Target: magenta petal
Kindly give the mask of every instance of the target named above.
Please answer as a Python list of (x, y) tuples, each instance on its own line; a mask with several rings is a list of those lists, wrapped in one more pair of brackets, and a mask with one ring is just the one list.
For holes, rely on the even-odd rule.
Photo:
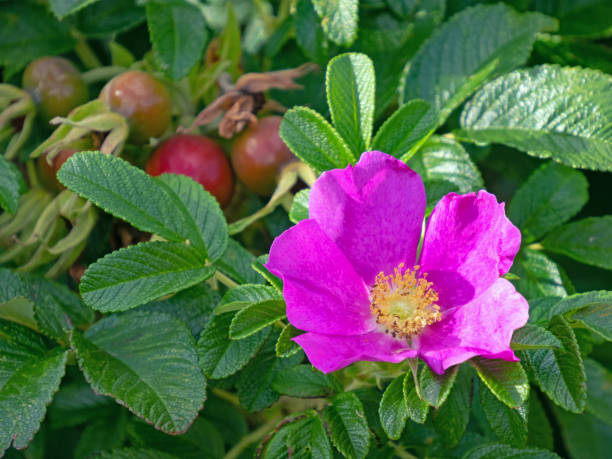
[(439, 303), (443, 308), (465, 304), (478, 296), (492, 285), (499, 276), (507, 272), (520, 246), (520, 231), (505, 217), (504, 204), (499, 204), (495, 196), (485, 191), (481, 191), (477, 194), (458, 195), (451, 193), (443, 197), (434, 209), (429, 219), (425, 234), (420, 262), (421, 270), (429, 275), (428, 279), (434, 283), (434, 288), (440, 297)]
[(442, 373), (449, 367), (460, 363), (470, 358), (478, 355), (489, 358), (496, 358), (512, 361), (518, 360), (509, 346), (513, 332), (524, 325), (528, 318), (528, 303), (515, 289), (509, 281), (499, 278), (491, 287), (475, 300), (452, 311), (447, 311), (440, 322), (426, 328), (418, 339), (419, 354), (436, 373)]
[(389, 273), (403, 261), (410, 267), (414, 265), (417, 247), (420, 237), (426, 202), (424, 186), (419, 176), (402, 162), (384, 153), (375, 151), (364, 153), (356, 165), (323, 173), (313, 186), (309, 197), (309, 213), (346, 256), (367, 285), (373, 284), (376, 275), (381, 271)]
[(293, 339), (303, 348), (312, 365), (324, 373), (335, 371), (357, 361), (382, 361), (396, 363), (416, 356), (416, 350), (407, 348), (405, 341), (395, 339), (390, 336), (378, 331), (374, 331), (369, 333), (355, 336), (341, 336), (325, 335), (314, 333), (306, 333)]
[(367, 287), (340, 250), (320, 228), (316, 221), (308, 219), (303, 221), (286, 231), (274, 240), (270, 250), (269, 260), (266, 266), (271, 272), (282, 279), (284, 283), (283, 293), (287, 306), (287, 317), (294, 326), (302, 330), (323, 333), (341, 335), (361, 334), (372, 330), (377, 325), (371, 313)]

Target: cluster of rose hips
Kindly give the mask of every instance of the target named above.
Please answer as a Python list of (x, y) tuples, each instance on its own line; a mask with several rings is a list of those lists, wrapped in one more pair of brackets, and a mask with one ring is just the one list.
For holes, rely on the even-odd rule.
[[(174, 134), (162, 141), (152, 153), (145, 167), (146, 172), (154, 176), (166, 173), (175, 173), (189, 176), (201, 184), (225, 207), (230, 203), (234, 189), (234, 174), (251, 191), (263, 196), (270, 195), (274, 190), (280, 169), (295, 158), (278, 135), (281, 116), (268, 116), (251, 125), (234, 139), (231, 150), (231, 166), (227, 154), (215, 140), (201, 135), (189, 134)], [(172, 105), (170, 94), (164, 84), (150, 74), (140, 70), (130, 70), (114, 77), (104, 86), (99, 97), (112, 111), (121, 114), (130, 126), (129, 143), (137, 145), (145, 144), (152, 138), (159, 138), (167, 132), (171, 123)], [(66, 117), (72, 109), (88, 101), (88, 89), (78, 70), (67, 59), (56, 57), (45, 57), (32, 62), (24, 72), (23, 87), (32, 95), (42, 119), (48, 121), (57, 116)], [(53, 187), (61, 187), (55, 176), (60, 167), (75, 152), (93, 148), (86, 145), (78, 145), (73, 148), (64, 149), (50, 160), (44, 156), (39, 158), (39, 168), (44, 182)]]

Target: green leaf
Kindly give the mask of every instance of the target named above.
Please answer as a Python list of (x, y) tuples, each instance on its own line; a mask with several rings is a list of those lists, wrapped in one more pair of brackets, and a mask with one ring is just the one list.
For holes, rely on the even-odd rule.
[(529, 393), (529, 385), (527, 377), (520, 363), (493, 359), (487, 359), (480, 357), (476, 357), (470, 360), (470, 361), (477, 371), (480, 378), (497, 398), (511, 408), (518, 408), (526, 401)]
[(221, 257), (215, 263), (218, 268), (239, 283), (261, 284), (266, 283), (264, 279), (252, 266), (256, 259), (256, 257), (239, 243), (233, 239), (229, 238), (226, 250)]
[(88, 423), (83, 430), (74, 451), (74, 459), (88, 459), (98, 452), (109, 450), (120, 447), (126, 441), (126, 431), (128, 416), (127, 410), (123, 410), (115, 412), (113, 418), (97, 418)]
[(498, 444), (484, 444), (471, 449), (462, 456), (462, 459), (561, 459), (558, 455), (553, 452), (536, 448), (522, 449), (514, 448), (508, 445)]
[(420, 424), (424, 423), (427, 417), (429, 410), (429, 406), (426, 400), (420, 398), (419, 392), (417, 392), (413, 376), (411, 374), (407, 374), (403, 382), (403, 389), (405, 404), (406, 404), (408, 417), (413, 421)]
[(31, 330), (16, 324), (0, 320), (0, 392), (0, 457), (11, 445), (19, 450), (25, 448), (37, 432), (46, 412), (46, 408), (58, 388), (65, 371), (65, 366), (68, 352), (64, 349), (57, 348), (51, 351), (47, 350), (41, 337)]
[(607, 459), (610, 454), (610, 439), (612, 436), (612, 426), (600, 421), (596, 418), (588, 413), (578, 414), (574, 414), (558, 409), (554, 410), (561, 431), (563, 443), (571, 458), (576, 459)]
[(248, 306), (253, 304), (270, 300), (282, 300), (282, 295), (274, 288), (268, 285), (256, 284), (243, 284), (228, 290), (225, 294), (219, 306), (215, 311), (216, 314), (220, 314), (233, 311), (240, 310)]
[(20, 187), (19, 172), (13, 164), (6, 160), (4, 156), (0, 154), (0, 207), (12, 215), (14, 215), (18, 207), (20, 192)]
[(602, 421), (612, 425), (612, 373), (594, 360), (590, 359), (585, 359), (584, 363), (587, 377), (587, 393), (586, 410), (598, 418)]
[(472, 373), (468, 366), (463, 365), (459, 368), (455, 382), (450, 391), (446, 399), (441, 406), (434, 411), (433, 416), (433, 424), (443, 443), (448, 447), (454, 447), (461, 439), (467, 427), (469, 419), (471, 403), (472, 383)]
[(517, 275), (518, 279), (514, 280), (513, 283), (517, 289), (525, 298), (529, 300), (544, 296), (552, 296), (563, 297), (567, 295), (560, 272), (559, 267), (543, 253), (529, 248), (525, 248), (520, 251), (513, 264), (511, 272)]
[(379, 415), (381, 423), (385, 432), (389, 438), (395, 440), (399, 439), (406, 424), (408, 417), (408, 411), (404, 397), (403, 387), (405, 378), (411, 375), (401, 375), (393, 380), (387, 387), (384, 392), (379, 407)]
[[(612, 216), (608, 216), (588, 218), (567, 224), (549, 234), (542, 242), (546, 250), (568, 256), (583, 263), (600, 267), (605, 269), (612, 270)], [(610, 159), (612, 164), (612, 149), (611, 147)]]
[(584, 408), (586, 400), (586, 376), (576, 338), (571, 328), (560, 315), (552, 319), (550, 323), (550, 330), (562, 343), (564, 349), (554, 350), (546, 349), (522, 352), (523, 359), (528, 365), (536, 381), (542, 390), (558, 405), (571, 412), (580, 413)]
[(51, 11), (60, 19), (71, 14), (72, 14), (90, 4), (94, 3), (99, 0), (50, 0)]
[(200, 184), (189, 177), (183, 175), (169, 174), (163, 174), (153, 179), (164, 187), (167, 194), (180, 213), (184, 220), (184, 229), (179, 233), (190, 240), (191, 244), (207, 256), (212, 263), (221, 257), (227, 250), (229, 237), (227, 223), (217, 200)]
[(220, 379), (232, 375), (246, 365), (247, 363), (259, 350), (271, 330), (265, 329), (243, 340), (230, 340), (228, 334), (234, 314), (223, 314), (214, 316), (202, 332), (197, 346), (201, 366), (205, 374), (212, 379)]
[(259, 411), (271, 405), (278, 400), (280, 394), (272, 388), (272, 383), (275, 379), (277, 374), (283, 370), (294, 366), (300, 363), (303, 359), (303, 354), (298, 354), (290, 358), (284, 359), (277, 359), (275, 351), (275, 347), (278, 337), (278, 333), (274, 332), (268, 336), (261, 351), (257, 355), (241, 372), (237, 385), (237, 394), (241, 405), (251, 412)]
[(283, 286), (282, 280), (271, 273), (264, 265), (267, 264), (269, 258), (268, 254), (264, 254), (257, 258), (252, 264), (253, 269), (263, 276), (278, 292), (282, 294)]
[(327, 63), (329, 52), (329, 45), (327, 37), (315, 10), (311, 0), (297, 0), (296, 5), (296, 12), (294, 17), (296, 40), (299, 47), (308, 58), (320, 64)]
[(307, 219), (309, 216), (309, 200), (310, 188), (301, 190), (295, 194), (289, 214), (289, 218), (292, 222), (297, 224), (300, 221)]
[(166, 0), (162, 1), (148, 1), (146, 5), (147, 22), (154, 52), (162, 70), (173, 80), (179, 80), (187, 75), (200, 58), (208, 37), (205, 19), (200, 8), (194, 4), (181, 0)]
[(572, 167), (600, 170), (612, 170), (612, 134), (608, 128), (612, 115), (612, 100), (609, 89), (612, 82), (612, 77), (595, 70), (576, 68), (564, 68), (552, 65), (543, 65), (529, 69), (516, 71), (501, 77), (483, 87), (465, 107), (461, 117), (461, 129), (455, 135), (468, 140), (484, 143), (501, 143), (542, 158), (551, 158)]
[(125, 220), (140, 230), (157, 234), (169, 241), (182, 241), (192, 235), (184, 233), (184, 218), (164, 189), (153, 178), (140, 169), (119, 158), (96, 152), (77, 153), (67, 160), (57, 174), (58, 179), (71, 190), (91, 201), (99, 207), (117, 217)]
[(69, 32), (69, 28), (66, 24), (58, 22), (52, 15), (48, 13), (45, 7), (26, 2), (15, 2), (8, 4), (4, 3), (0, 12), (0, 21), (3, 25), (0, 29), (0, 65), (5, 67), (4, 78), (6, 79), (37, 58), (45, 56), (59, 55), (72, 49), (74, 41)]
[(401, 104), (416, 98), (423, 99), (431, 104), (434, 111), (438, 113), (438, 124), (442, 124), (449, 114), (481, 85), (485, 81), (510, 70), (525, 63), (530, 53), (536, 34), (545, 28), (552, 29), (555, 21), (536, 13), (518, 14), (507, 6), (500, 4), (488, 6), (478, 6), (466, 9), (454, 16), (434, 33), (409, 63), (406, 75), (402, 82), (400, 92)]
[(329, 39), (340, 45), (346, 46), (350, 46), (356, 38), (357, 33), (358, 11), (359, 0), (312, 0), (314, 7), (322, 21), (322, 26)]
[(93, 4), (77, 12), (72, 18), (80, 31), (89, 37), (102, 37), (129, 29), (144, 21), (145, 19), (145, 8), (139, 5), (141, 3), (134, 0), (99, 0)]
[(547, 415), (541, 402), (536, 394), (533, 394), (529, 399), (528, 433), (527, 446), (552, 450), (554, 446), (553, 430)]
[(318, 113), (305, 107), (296, 107), (286, 112), (281, 123), (279, 133), (281, 137), (294, 154), (318, 171), (323, 171), (336, 168), (342, 168), (356, 159), (340, 136), (328, 122)]
[(113, 315), (99, 321), (83, 334), (73, 332), (72, 345), (77, 354), (79, 365), (92, 388), (98, 393), (111, 396), (121, 404), (127, 406), (133, 413), (151, 423), (157, 428), (167, 433), (176, 434), (186, 431), (196, 417), (206, 397), (206, 381), (199, 367), (194, 338), (183, 322), (164, 314), (151, 314), (133, 311), (120, 315)]
[(515, 409), (509, 407), (497, 399), (487, 388), (484, 384), (481, 384), (479, 394), (482, 409), (493, 431), (501, 442), (517, 447), (522, 447), (526, 445), (528, 431), (527, 427), (528, 409), (528, 403), (527, 401), (521, 406)]
[(565, 222), (578, 213), (588, 200), (588, 182), (582, 173), (571, 168), (551, 162), (549, 162), (537, 169), (519, 189), (509, 205), (507, 214), (511, 221), (521, 230), (524, 243), (528, 243), (541, 237), (551, 230)]
[(571, 320), (581, 322), (585, 327), (601, 336), (608, 341), (612, 341), (612, 304), (598, 304), (600, 305), (590, 306), (579, 310), (571, 316)]
[(210, 277), (214, 272), (214, 268), (207, 265), (201, 253), (192, 247), (182, 243), (158, 242), (149, 242), (130, 246), (111, 253), (89, 266), (82, 278), (79, 287), (84, 302), (92, 308), (103, 312), (122, 311), (138, 306), (163, 296), (195, 285)]
[(424, 365), (420, 372), (419, 379), (420, 391), (423, 397), (423, 400), (435, 408), (440, 407), (444, 402), (448, 396), (454, 384), (459, 366), (455, 366), (447, 370), (444, 374), (440, 375), (434, 373), (428, 365)]
[(350, 392), (345, 392), (335, 396), (331, 405), (327, 407), (323, 413), (324, 420), (327, 424), (330, 436), (333, 444), (347, 459), (358, 458), (364, 458), (369, 450), (369, 441), (370, 437), (362, 404), (355, 394)]
[(212, 423), (219, 432), (224, 440), (226, 444), (236, 444), (243, 436), (247, 434), (248, 429), (247, 424), (240, 409), (232, 403), (216, 396), (212, 393), (209, 393), (204, 409), (199, 415)]
[(444, 137), (434, 136), (428, 140), (407, 163), (418, 173), (426, 184), (428, 209), (437, 203), (441, 197), (450, 192), (466, 193), (482, 189), (484, 185), (480, 172), (460, 143)]
[(72, 427), (91, 422), (96, 419), (105, 418), (116, 414), (121, 408), (110, 398), (95, 393), (82, 377), (74, 381), (63, 385), (55, 395), (52, 403), (49, 407), (48, 416), (49, 425), (53, 430), (68, 427)]
[(612, 291), (594, 291), (572, 295), (562, 299), (558, 299), (549, 307), (547, 318), (551, 319), (555, 316), (582, 309), (587, 308), (612, 305)]
[(272, 382), (272, 388), (280, 394), (296, 397), (328, 397), (342, 390), (342, 386), (338, 383), (332, 375), (324, 374), (314, 368), (310, 365), (305, 364), (292, 367), (279, 371), (275, 376)]
[(436, 125), (436, 115), (431, 109), (430, 103), (418, 99), (409, 101), (393, 113), (383, 124), (377, 132), (372, 143), (372, 150), (379, 150), (406, 161), (410, 158), (435, 129)]
[(179, 459), (175, 456), (173, 456), (166, 453), (151, 449), (145, 448), (124, 447), (126, 448), (116, 449), (109, 451), (103, 451), (91, 457), (94, 459)]
[(267, 300), (255, 303), (240, 310), (234, 317), (230, 326), (229, 334), (230, 338), (236, 340), (243, 339), (284, 318), (286, 314), (286, 308), (284, 300), (277, 300)]
[(266, 459), (283, 459), (289, 457), (321, 459), (331, 459), (334, 455), (324, 427), (317, 413), (312, 411), (301, 414), (293, 415), (281, 421), (275, 430), (276, 432), (265, 448), (263, 456)]
[(375, 77), (373, 63), (365, 54), (351, 53), (346, 53), (332, 59), (327, 66), (326, 80), (327, 98), (333, 124), (336, 130), (340, 134), (355, 157), (359, 157), (363, 152), (368, 150), (372, 133), (375, 89)]
[(296, 354), (301, 349), (299, 345), (291, 339), (304, 333), (290, 324), (287, 324), (282, 330), (276, 345), (276, 353), (278, 357), (282, 358), (286, 358)]
[(544, 328), (530, 324), (526, 324), (522, 328), (515, 330), (512, 336), (511, 347), (515, 350), (525, 350), (546, 348), (553, 349), (558, 349), (562, 347), (561, 342), (550, 332)]
[(612, 5), (606, 0), (559, 0), (552, 2), (545, 0), (535, 0), (533, 5), (539, 11), (558, 18), (560, 23), (559, 32), (562, 35), (593, 37), (605, 37), (612, 35), (612, 26), (609, 19), (612, 14)]

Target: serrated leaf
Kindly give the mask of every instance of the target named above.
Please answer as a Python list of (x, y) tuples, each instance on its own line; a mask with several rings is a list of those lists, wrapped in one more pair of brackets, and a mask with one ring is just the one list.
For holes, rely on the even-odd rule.
[(327, 66), (326, 83), (328, 104), (333, 124), (335, 128), (342, 137), (355, 157), (359, 157), (363, 152), (368, 150), (372, 133), (375, 89), (375, 77), (373, 63), (365, 54), (351, 53), (346, 53), (332, 59)]
[(537, 33), (546, 28), (550, 29), (554, 27), (554, 21), (537, 13), (518, 14), (507, 6), (500, 4), (488, 6), (478, 6), (466, 9), (457, 14), (436, 31), (408, 64), (408, 71), (402, 82), (400, 93), (401, 103), (417, 98), (426, 100), (438, 114), (438, 124), (442, 124), (451, 112), (485, 81), (498, 75), (505, 73), (526, 62)]
[(272, 287), (267, 285), (257, 284), (243, 284), (228, 290), (223, 297), (218, 307), (215, 311), (216, 314), (220, 314), (233, 311), (240, 310), (250, 305), (261, 302), (271, 300), (282, 300), (282, 294)]
[(256, 257), (239, 243), (233, 239), (229, 238), (226, 250), (220, 258), (215, 263), (218, 268), (237, 282), (242, 283), (261, 284), (265, 283), (265, 279), (257, 271), (253, 269), (252, 265)]
[(205, 19), (200, 9), (194, 4), (181, 0), (166, 0), (162, 1), (148, 1), (146, 5), (147, 22), (154, 52), (162, 70), (172, 79), (178, 80), (186, 76), (200, 58), (208, 37)]
[(459, 368), (457, 376), (454, 384), (444, 403), (433, 412), (433, 424), (443, 443), (448, 447), (454, 447), (461, 439), (467, 427), (470, 414), (472, 386), (472, 373), (467, 366), (464, 365)]
[(215, 272), (214, 267), (207, 266), (206, 261), (200, 252), (194, 248), (182, 243), (158, 242), (148, 242), (127, 247), (111, 253), (89, 266), (82, 278), (79, 287), (84, 302), (92, 308), (103, 312), (122, 311), (141, 305), (165, 295), (193, 286), (210, 277)]
[(273, 299), (258, 302), (250, 305), (240, 310), (234, 317), (230, 326), (229, 334), (231, 339), (237, 340), (245, 338), (252, 335), (262, 329), (285, 317), (286, 313), (286, 308), (284, 300), (278, 300)]
[(311, 458), (316, 459), (331, 459), (334, 455), (324, 427), (319, 417), (316, 412), (311, 411), (303, 414), (291, 415), (291, 419), (282, 420), (275, 434), (266, 446), (263, 456), (266, 459), (283, 459), (287, 457), (293, 457), (303, 459)]
[(511, 345), (512, 349), (517, 350), (524, 350), (544, 348), (554, 349), (558, 349), (562, 347), (561, 342), (550, 332), (544, 328), (530, 324), (525, 324), (522, 328), (515, 330), (512, 336)]
[(330, 40), (340, 45), (346, 46), (350, 46), (356, 38), (358, 17), (358, 0), (312, 0), (314, 7), (322, 21), (322, 26)]
[(164, 314), (151, 314), (133, 311), (120, 315), (113, 315), (99, 321), (83, 334), (73, 332), (72, 345), (77, 355), (80, 367), (89, 383), (96, 392), (111, 396), (134, 413), (164, 432), (174, 434), (185, 432), (196, 417), (206, 397), (206, 381), (199, 367), (194, 338), (183, 322)]
[[(605, 269), (612, 270), (612, 216), (588, 218), (564, 225), (551, 233), (542, 241), (542, 245), (549, 251), (562, 254), (584, 263), (600, 267)], [(611, 142), (610, 155), (610, 164), (612, 164), (612, 144)]]
[(404, 384), (404, 378), (411, 376), (409, 375), (401, 375), (393, 380), (387, 387), (384, 392), (379, 407), (379, 415), (381, 423), (385, 432), (390, 439), (399, 439), (405, 427), (408, 416), (408, 412), (404, 396), (403, 388)]
[(522, 447), (526, 445), (528, 431), (527, 427), (528, 409), (528, 400), (521, 406), (515, 409), (510, 408), (506, 405), (498, 400), (496, 396), (491, 393), (484, 384), (481, 384), (479, 393), (480, 397), (481, 406), (490, 425), (497, 438), (503, 443), (509, 444), (516, 447)]
[(550, 158), (572, 167), (600, 170), (612, 170), (612, 134), (608, 128), (612, 115), (609, 89), (612, 83), (612, 77), (595, 70), (576, 68), (567, 68), (551, 65), (543, 65), (529, 69), (516, 71), (501, 77), (483, 87), (465, 107), (461, 117), (462, 130), (455, 132), (459, 137), (481, 143), (502, 143), (537, 157)]
[(289, 396), (306, 398), (309, 397), (328, 397), (336, 392), (341, 391), (342, 388), (332, 375), (324, 374), (314, 368), (310, 365), (305, 364), (292, 367), (279, 371), (275, 376), (272, 382), (272, 388), (280, 394)]
[(315, 10), (311, 0), (297, 0), (296, 5), (296, 11), (294, 18), (296, 41), (299, 47), (308, 58), (320, 64), (326, 63), (329, 55), (329, 45), (327, 37)]
[(378, 130), (372, 142), (372, 150), (378, 150), (384, 152), (402, 160), (407, 161), (435, 129), (437, 119), (429, 103), (422, 100), (417, 99), (409, 101), (402, 106), (389, 117)]
[(144, 21), (145, 19), (145, 9), (138, 1), (132, 0), (98, 0), (97, 2), (77, 12), (73, 17), (78, 29), (84, 34), (89, 37), (102, 37), (129, 29)]
[(599, 335), (608, 341), (612, 341), (612, 304), (600, 304), (580, 309), (571, 316), (571, 320), (581, 322), (585, 327)]
[(289, 213), (289, 218), (293, 223), (297, 223), (308, 218), (309, 216), (309, 200), (310, 188), (304, 189), (295, 194)]
[(362, 404), (355, 394), (349, 392), (345, 392), (335, 396), (331, 405), (327, 407), (323, 413), (324, 420), (327, 424), (330, 436), (333, 444), (347, 459), (358, 458), (364, 458), (369, 450), (369, 440), (370, 436), (364, 413)]
[(290, 358), (284, 359), (277, 359), (275, 351), (275, 347), (278, 336), (278, 332), (275, 331), (268, 336), (261, 351), (257, 355), (242, 371), (236, 387), (239, 400), (242, 406), (251, 412), (259, 411), (271, 405), (279, 398), (280, 394), (272, 388), (272, 384), (278, 372), (296, 365), (300, 363), (303, 359), (303, 354), (298, 354)]
[(563, 285), (563, 280), (558, 265), (544, 254), (538, 251), (524, 247), (518, 254), (512, 267), (512, 272), (519, 277), (513, 283), (517, 289), (525, 298), (529, 300), (545, 296), (550, 296), (565, 297), (567, 293)]
[(279, 336), (276, 346), (276, 355), (281, 358), (285, 358), (290, 357), (300, 351), (300, 346), (295, 342), (291, 339), (304, 333), (303, 332), (294, 327), (290, 323), (284, 327)]
[(476, 357), (470, 360), (470, 361), (477, 371), (480, 378), (497, 398), (511, 408), (517, 408), (523, 404), (527, 399), (529, 392), (529, 385), (527, 377), (520, 363), (494, 359), (487, 359), (480, 357)]
[(305, 107), (297, 107), (286, 111), (280, 126), (279, 135), (295, 155), (319, 171), (323, 171), (336, 168), (342, 168), (351, 163), (356, 159), (340, 136), (328, 122), (318, 113)]
[(207, 255), (208, 259), (213, 262), (221, 257), (225, 252), (228, 246), (228, 230), (227, 223), (217, 200), (200, 184), (189, 177), (183, 175), (169, 174), (163, 174), (153, 179), (159, 184), (166, 185), (165, 189), (172, 202), (180, 211), (184, 220), (185, 229), (179, 233), (190, 240), (191, 244)]
[(435, 408), (440, 407), (444, 402), (448, 396), (454, 384), (459, 366), (452, 367), (447, 370), (441, 375), (434, 373), (428, 365), (424, 365), (419, 373), (419, 378), (420, 392), (423, 397), (423, 400)]
[(584, 293), (574, 294), (562, 299), (557, 299), (551, 306), (548, 311), (547, 318), (551, 319), (555, 316), (566, 313), (579, 310), (583, 308), (596, 307), (602, 305), (612, 305), (612, 291), (600, 290), (602, 291), (593, 291)]
[(590, 359), (585, 359), (584, 364), (587, 377), (587, 393), (586, 410), (604, 422), (612, 425), (612, 373), (603, 366), (594, 360)]
[(157, 234), (168, 240), (181, 241), (190, 236), (183, 234), (184, 218), (173, 205), (173, 201), (157, 182), (142, 170), (121, 159), (97, 152), (76, 153), (67, 160), (57, 174), (58, 179), (67, 187), (113, 215), (127, 221), (140, 230)]
[(507, 214), (511, 221), (521, 230), (524, 243), (528, 243), (539, 238), (566, 221), (579, 212), (588, 200), (588, 183), (584, 175), (580, 172), (565, 166), (550, 162), (537, 169), (519, 189), (509, 205)]
[(229, 339), (229, 328), (234, 315), (230, 314), (215, 315), (202, 332), (197, 346), (200, 364), (204, 372), (209, 378), (218, 379), (230, 376), (245, 366), (248, 362), (259, 350), (271, 330), (265, 329), (243, 340), (234, 341)]
[(12, 163), (5, 159), (4, 155), (0, 155), (0, 207), (12, 215), (17, 211), (20, 193), (19, 173)]
[(23, 2), (18, 2), (9, 4), (4, 4), (0, 12), (0, 24), (4, 24), (0, 31), (0, 65), (5, 66), (4, 78), (7, 78), (35, 59), (44, 56), (59, 55), (72, 49), (74, 42), (67, 25), (59, 22), (48, 12), (44, 6)]
[(421, 398), (419, 393), (417, 392), (413, 376), (411, 374), (407, 374), (403, 382), (403, 389), (405, 404), (406, 404), (408, 417), (413, 421), (420, 424), (424, 423), (427, 417), (429, 410), (428, 402)]
[(558, 405), (571, 412), (580, 413), (584, 408), (586, 400), (586, 376), (576, 338), (571, 328), (561, 316), (555, 316), (550, 323), (550, 330), (562, 343), (564, 349), (554, 350), (546, 349), (522, 352), (540, 388)]
[(508, 445), (498, 444), (484, 444), (471, 449), (462, 456), (462, 459), (561, 459), (558, 455), (553, 452), (541, 449), (534, 448), (524, 449), (514, 448)]
[(17, 449), (25, 448), (37, 432), (46, 412), (46, 408), (58, 388), (65, 371), (65, 367), (68, 351), (58, 348), (48, 351), (41, 337), (34, 332), (20, 325), (0, 320), (0, 392), (0, 456), (12, 445)]
[(280, 294), (282, 294), (283, 286), (282, 280), (271, 273), (264, 265), (267, 264), (269, 256), (267, 253), (258, 257), (252, 264), (253, 269), (262, 275)]
[(72, 14), (90, 4), (94, 3), (99, 0), (50, 0), (51, 11), (60, 19), (71, 14)]

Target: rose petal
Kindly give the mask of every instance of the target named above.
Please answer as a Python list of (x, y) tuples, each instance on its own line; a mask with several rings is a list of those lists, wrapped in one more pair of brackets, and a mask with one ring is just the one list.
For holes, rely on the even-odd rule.
[(442, 373), (449, 367), (462, 362), (476, 355), (512, 361), (518, 360), (509, 346), (513, 332), (527, 323), (529, 306), (523, 296), (518, 293), (509, 281), (499, 278), (491, 287), (475, 300), (444, 315), (442, 321), (427, 327), (418, 338), (418, 346), (419, 354), (436, 373)]
[(303, 221), (286, 231), (274, 240), (266, 267), (284, 282), (283, 293), (287, 306), (287, 317), (294, 326), (302, 330), (339, 335), (361, 334), (371, 330), (377, 325), (371, 313), (367, 287), (340, 250), (320, 228), (316, 221), (308, 219)]
[(389, 273), (403, 261), (409, 268), (414, 265), (417, 247), (420, 237), (426, 202), (424, 186), (419, 176), (402, 162), (384, 153), (375, 151), (364, 153), (356, 165), (323, 173), (313, 186), (309, 197), (309, 213), (346, 256), (367, 285), (372, 285), (377, 274), (382, 271)]
[(357, 361), (381, 361), (397, 363), (409, 358), (416, 356), (416, 350), (408, 349), (405, 341), (398, 340), (380, 331), (374, 331), (369, 333), (355, 336), (343, 336), (325, 335), (314, 333), (306, 333), (293, 339), (303, 348), (312, 365), (324, 373), (335, 371)]
[(428, 279), (434, 283), (434, 288), (439, 296), (439, 304), (443, 308), (465, 304), (477, 297), (488, 288), (503, 274), (509, 269), (520, 245), (520, 231), (505, 217), (504, 204), (499, 204), (495, 196), (485, 191), (481, 191), (476, 194), (459, 195), (451, 193), (443, 197), (434, 209), (429, 219), (425, 234), (420, 262), (421, 270), (429, 275)]

